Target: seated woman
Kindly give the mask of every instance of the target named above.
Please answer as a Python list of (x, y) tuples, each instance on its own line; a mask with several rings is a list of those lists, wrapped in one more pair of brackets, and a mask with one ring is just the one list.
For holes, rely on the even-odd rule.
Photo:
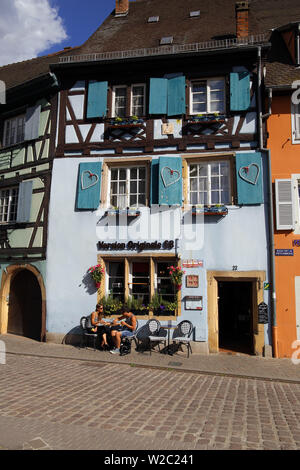
[[(114, 329), (111, 330), (111, 335), (115, 348), (109, 352), (113, 354), (119, 354), (120, 350), (121, 338), (128, 336), (132, 336), (135, 331), (137, 323), (135, 315), (126, 307), (124, 307), (122, 315), (117, 319), (120, 322), (121, 328), (120, 330)], [(114, 320), (113, 325), (115, 325), (118, 323)], [(126, 319), (124, 321), (120, 321), (120, 320)]]
[(97, 332), (101, 348), (105, 349), (108, 348), (107, 336), (110, 332), (110, 325), (112, 325), (108, 322), (105, 322), (104, 317), (105, 316), (103, 306), (102, 304), (98, 304), (96, 305), (96, 309), (91, 315), (91, 322), (93, 326), (93, 331)]

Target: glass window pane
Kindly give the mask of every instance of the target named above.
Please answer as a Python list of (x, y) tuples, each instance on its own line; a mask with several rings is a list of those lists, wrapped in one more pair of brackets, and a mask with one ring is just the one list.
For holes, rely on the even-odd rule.
[(219, 177), (212, 177), (211, 180), (211, 186), (212, 190), (217, 189), (219, 189)]
[(111, 172), (111, 180), (117, 180), (118, 178), (118, 170), (116, 169), (112, 169)]
[(119, 179), (124, 181), (125, 179), (126, 181), (126, 169), (120, 169), (119, 172)]
[(137, 181), (131, 181), (130, 184), (130, 193), (132, 194), (136, 194), (137, 192)]
[(136, 179), (137, 177), (137, 168), (131, 168), (130, 171), (130, 178), (132, 179)]
[(219, 199), (219, 192), (217, 191), (212, 191), (211, 194), (211, 203), (214, 204), (218, 204), (220, 202)]
[(146, 177), (146, 169), (144, 168), (139, 168), (139, 178), (141, 179), (145, 179)]

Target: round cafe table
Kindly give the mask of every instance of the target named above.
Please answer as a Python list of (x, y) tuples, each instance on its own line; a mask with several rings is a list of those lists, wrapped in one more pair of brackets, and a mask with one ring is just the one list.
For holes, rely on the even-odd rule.
[(173, 330), (177, 328), (177, 322), (176, 324), (172, 324), (172, 322), (167, 322), (169, 323), (164, 325), (162, 324), (161, 323), (161, 328), (164, 329), (166, 329), (168, 333), (167, 338), (167, 347), (166, 351), (163, 351), (164, 354), (174, 355), (170, 348), (170, 332), (173, 328)]

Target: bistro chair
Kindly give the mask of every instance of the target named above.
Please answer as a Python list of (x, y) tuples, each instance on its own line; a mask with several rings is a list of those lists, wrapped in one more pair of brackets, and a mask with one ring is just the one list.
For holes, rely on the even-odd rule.
[(83, 342), (85, 343), (85, 347), (87, 347), (90, 339), (94, 340), (93, 341), (94, 352), (96, 349), (96, 347), (97, 333), (92, 332), (88, 327), (88, 318), (86, 317), (82, 317), (80, 320), (80, 324), (82, 331), (81, 343), (81, 347), (83, 347)]
[[(166, 346), (166, 331), (162, 329), (159, 321), (155, 319), (149, 319), (146, 326), (148, 327), (150, 334), (148, 337), (149, 344), (150, 350), (150, 354), (151, 356), (152, 343), (156, 343), (158, 344), (159, 352), (160, 350), (160, 343), (164, 343), (164, 346)], [(163, 336), (159, 333), (163, 332), (164, 336)]]
[(192, 350), (190, 342), (192, 341), (191, 334), (193, 330), (193, 324), (188, 320), (182, 320), (178, 325), (173, 335), (172, 342), (178, 344), (183, 344), (187, 346), (188, 358), (189, 356), (189, 352), (193, 353), (192, 352)]

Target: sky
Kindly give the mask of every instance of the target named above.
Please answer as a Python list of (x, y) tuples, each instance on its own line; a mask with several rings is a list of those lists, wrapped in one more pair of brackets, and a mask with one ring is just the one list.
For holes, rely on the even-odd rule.
[(115, 0), (0, 0), (0, 66), (29, 59), (61, 50), (65, 47), (81, 45), (100, 25), (115, 7)]

